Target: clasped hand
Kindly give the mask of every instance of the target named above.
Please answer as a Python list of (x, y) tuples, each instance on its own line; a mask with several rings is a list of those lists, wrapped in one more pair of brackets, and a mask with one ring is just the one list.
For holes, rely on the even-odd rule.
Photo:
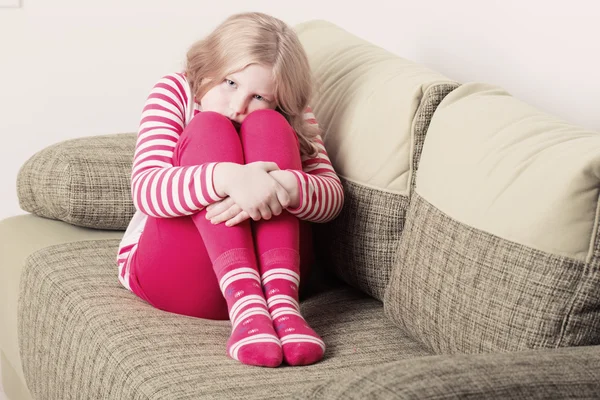
[(269, 220), (273, 215), (277, 216), (290, 205), (291, 196), (280, 181), (283, 176), (276, 163), (270, 162), (255, 162), (244, 165), (229, 163), (218, 164), (218, 179), (223, 183), (220, 185), (222, 194), (226, 195), (225, 199), (208, 206), (206, 216), (214, 224), (225, 222), (227, 226), (234, 226), (251, 217), (255, 222), (261, 219)]

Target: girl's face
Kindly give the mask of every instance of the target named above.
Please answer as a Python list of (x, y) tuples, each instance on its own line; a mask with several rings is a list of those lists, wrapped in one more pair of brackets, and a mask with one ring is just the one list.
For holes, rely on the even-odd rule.
[(224, 81), (217, 84), (212, 88), (199, 100), (203, 111), (211, 111), (216, 112), (227, 117), (240, 125), (249, 113), (262, 109), (276, 109), (275, 88), (275, 84), (272, 77), (272, 69), (263, 65), (255, 64), (251, 64), (241, 70), (228, 75)]

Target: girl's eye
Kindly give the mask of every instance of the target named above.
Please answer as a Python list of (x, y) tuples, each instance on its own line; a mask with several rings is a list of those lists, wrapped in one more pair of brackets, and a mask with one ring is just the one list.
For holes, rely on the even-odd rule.
[(228, 86), (235, 87), (236, 85), (237, 84), (233, 81), (229, 79), (226, 79), (225, 81)]
[(260, 101), (266, 100), (262, 97), (263, 96), (258, 95), (254, 95), (254, 98)]

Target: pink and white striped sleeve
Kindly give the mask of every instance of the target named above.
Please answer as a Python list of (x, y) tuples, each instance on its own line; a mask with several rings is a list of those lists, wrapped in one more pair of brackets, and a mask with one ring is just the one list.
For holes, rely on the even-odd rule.
[(151, 91), (144, 106), (139, 127), (131, 176), (131, 186), (133, 202), (137, 209), (148, 216), (167, 218), (193, 214), (208, 205), (222, 199), (215, 193), (212, 178), (215, 163), (208, 163), (200, 165), (179, 167), (173, 166), (173, 152), (184, 129), (189, 96), (189, 87), (183, 75), (176, 73), (167, 75), (157, 82)]
[[(294, 209), (287, 208), (287, 211), (301, 219), (313, 222), (323, 223), (334, 219), (341, 211), (344, 201), (343, 187), (340, 180), (335, 171), (327, 154), (322, 138), (317, 135), (315, 142), (319, 150), (317, 156), (313, 158), (302, 156), (302, 171), (296, 170), (290, 170), (297, 178), (300, 191), (300, 203), (298, 207)], [(305, 118), (309, 123), (317, 125), (317, 122), (309, 106), (305, 113)]]

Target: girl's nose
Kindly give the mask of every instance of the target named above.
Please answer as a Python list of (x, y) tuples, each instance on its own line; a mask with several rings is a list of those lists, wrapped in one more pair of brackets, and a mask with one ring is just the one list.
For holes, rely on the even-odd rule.
[(247, 105), (247, 101), (243, 98), (239, 97), (234, 97), (230, 103), (230, 108), (235, 115), (244, 115), (246, 112)]

